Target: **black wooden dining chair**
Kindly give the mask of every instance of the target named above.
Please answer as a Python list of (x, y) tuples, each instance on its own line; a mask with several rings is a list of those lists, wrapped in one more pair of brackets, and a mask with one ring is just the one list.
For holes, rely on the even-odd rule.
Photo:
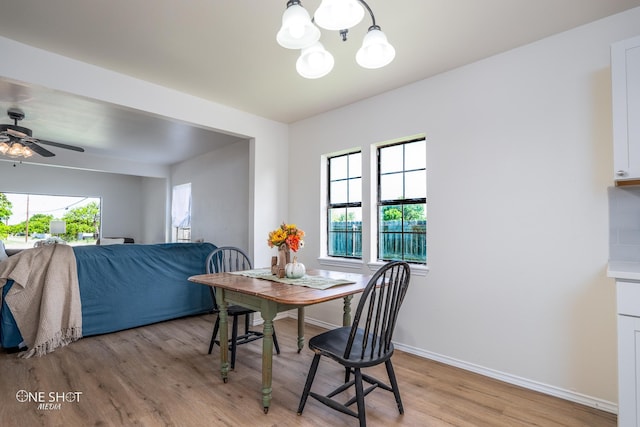
[[(227, 309), (228, 316), (233, 317), (232, 330), (232, 335), (229, 341), (229, 346), (231, 353), (231, 359), (230, 366), (233, 371), (235, 366), (236, 352), (237, 345), (245, 344), (263, 338), (263, 332), (250, 330), (250, 315), (256, 311), (237, 305), (229, 305)], [(252, 269), (252, 264), (248, 255), (240, 248), (228, 246), (223, 246), (214, 250), (207, 256), (206, 263), (206, 273), (213, 273), (230, 272), (248, 270)], [(219, 315), (218, 315), (215, 322), (209, 346), (208, 354), (211, 354), (214, 344), (220, 344), (216, 338), (218, 334), (219, 326)], [(216, 299), (215, 291), (215, 287), (210, 287), (211, 295), (213, 301), (214, 313), (219, 314), (219, 309)], [(244, 333), (238, 336), (238, 318), (245, 315), (244, 329)], [(277, 353), (280, 354), (279, 346), (274, 328), (273, 335), (273, 343)]]
[[(364, 397), (378, 387), (393, 393), (400, 413), (404, 411), (391, 359), (394, 349), (392, 338), (400, 307), (406, 294), (410, 278), (410, 267), (406, 262), (394, 261), (386, 264), (376, 272), (367, 285), (362, 295), (356, 310), (352, 326), (341, 327), (315, 336), (309, 341), (308, 346), (315, 354), (306, 381), (298, 409), (298, 416), (302, 413), (308, 397), (310, 396), (333, 409), (358, 418), (361, 426), (366, 426)], [(345, 382), (326, 395), (321, 395), (310, 391), (322, 355), (326, 356), (345, 367)], [(360, 369), (370, 367), (385, 363), (390, 385), (369, 375), (362, 373)], [(355, 386), (355, 396), (343, 403), (333, 398), (351, 387)], [(353, 403), (357, 403), (357, 412), (349, 408)], [(363, 381), (371, 385), (363, 389)], [(354, 378), (349, 380), (353, 372)]]

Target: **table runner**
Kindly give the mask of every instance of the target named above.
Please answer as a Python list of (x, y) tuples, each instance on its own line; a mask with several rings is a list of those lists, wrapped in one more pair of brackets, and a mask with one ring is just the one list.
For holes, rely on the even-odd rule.
[(285, 284), (309, 287), (315, 289), (324, 290), (334, 286), (355, 283), (352, 281), (341, 279), (333, 279), (320, 276), (314, 276), (306, 275), (299, 279), (279, 278), (273, 274), (269, 268), (265, 268), (263, 269), (257, 269), (233, 272), (231, 274), (243, 275), (247, 277), (263, 279)]

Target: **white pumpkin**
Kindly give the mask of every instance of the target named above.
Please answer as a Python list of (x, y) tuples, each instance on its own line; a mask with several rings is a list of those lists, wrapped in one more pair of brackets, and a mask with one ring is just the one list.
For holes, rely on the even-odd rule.
[(297, 262), (297, 257), (294, 257), (293, 262), (285, 264), (285, 274), (287, 278), (296, 279), (303, 277), (305, 275), (306, 271), (304, 264)]

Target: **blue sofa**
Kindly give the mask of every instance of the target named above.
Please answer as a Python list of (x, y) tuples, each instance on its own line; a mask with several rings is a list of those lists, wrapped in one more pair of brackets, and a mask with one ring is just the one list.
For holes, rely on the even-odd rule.
[[(209, 289), (205, 286), (189, 282), (187, 277), (205, 273), (206, 256), (217, 247), (209, 243), (169, 243), (163, 244), (143, 245), (139, 244), (73, 247), (76, 259), (82, 308), (83, 336), (88, 336), (113, 332), (186, 316), (210, 312), (213, 307)], [(0, 345), (6, 349), (15, 348), (22, 342), (22, 338), (4, 298), (13, 283), (9, 281), (2, 289), (2, 304), (0, 308)]]

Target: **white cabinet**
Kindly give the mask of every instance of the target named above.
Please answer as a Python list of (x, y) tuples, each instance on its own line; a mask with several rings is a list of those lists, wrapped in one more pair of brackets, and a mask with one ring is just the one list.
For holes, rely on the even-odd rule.
[(640, 36), (612, 44), (611, 49), (612, 106), (613, 114), (614, 168), (615, 181), (640, 180)]
[(619, 280), (616, 282), (617, 290), (618, 324), (618, 387), (619, 391), (618, 414), (618, 427), (640, 427), (640, 282)]
[(619, 427), (633, 427), (640, 426), (640, 407), (639, 403), (640, 381), (640, 318), (628, 316), (618, 315), (618, 360), (619, 368), (618, 379), (619, 383), (618, 424)]

